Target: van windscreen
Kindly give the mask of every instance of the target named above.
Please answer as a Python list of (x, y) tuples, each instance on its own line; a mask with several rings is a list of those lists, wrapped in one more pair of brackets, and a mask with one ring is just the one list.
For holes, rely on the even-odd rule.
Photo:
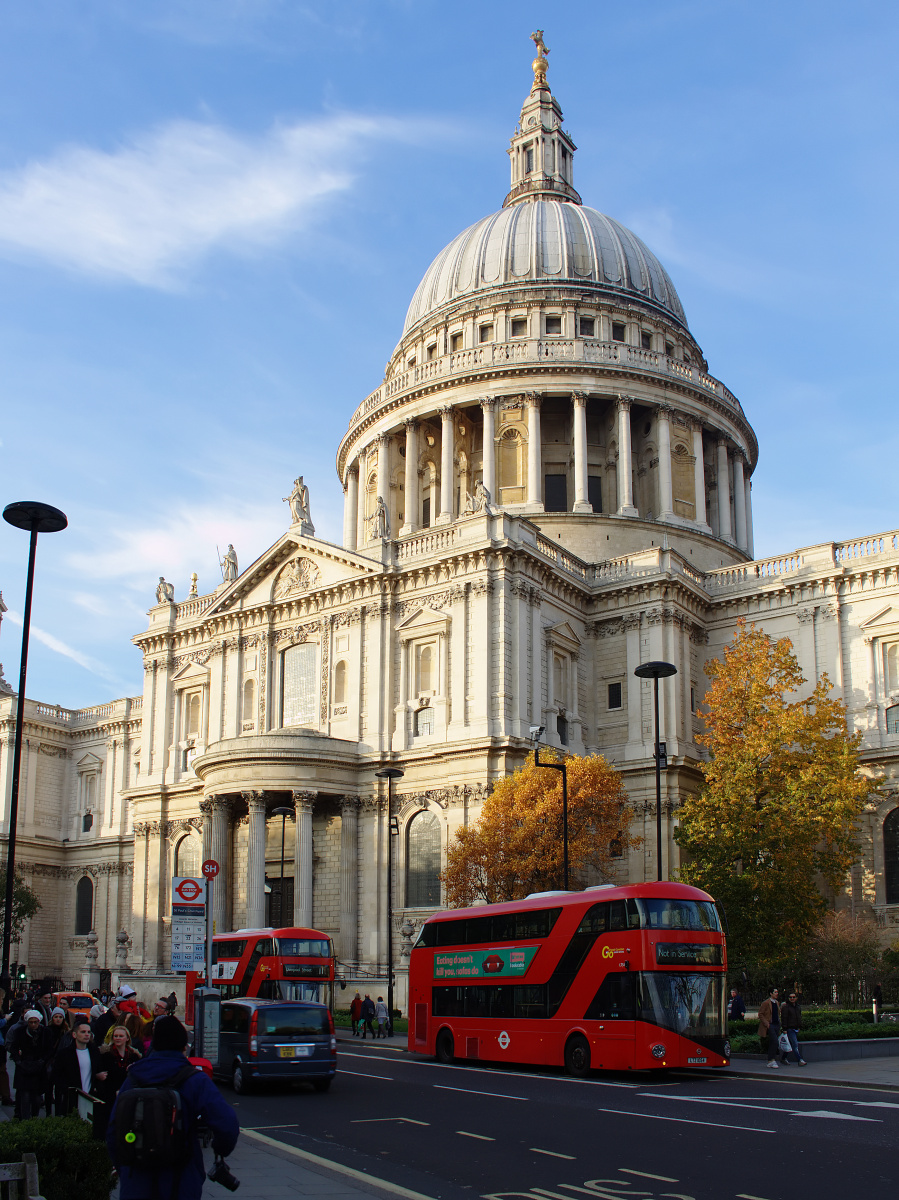
[(294, 1007), (285, 1005), (260, 1008), (258, 1012), (257, 1027), (258, 1035), (282, 1037), (287, 1036), (325, 1034), (330, 1033), (327, 1009)]

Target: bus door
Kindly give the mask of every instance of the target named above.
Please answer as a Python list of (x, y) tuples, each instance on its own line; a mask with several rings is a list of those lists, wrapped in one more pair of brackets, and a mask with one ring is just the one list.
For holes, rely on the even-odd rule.
[(594, 933), (595, 942), (582, 970), (590, 986), (580, 989), (581, 1003), (586, 1005), (581, 1014), (588, 1021), (590, 1037), (593, 1042), (593, 1067), (611, 1069), (626, 1069), (634, 1066), (637, 980), (642, 953), (639, 915), (632, 901), (617, 900), (598, 904), (587, 913), (578, 931), (590, 929)]

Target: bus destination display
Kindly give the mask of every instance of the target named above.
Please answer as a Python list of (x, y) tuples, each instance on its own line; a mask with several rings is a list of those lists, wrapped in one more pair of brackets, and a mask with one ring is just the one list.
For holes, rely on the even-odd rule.
[(661, 964), (686, 966), (690, 965), (711, 966), (722, 966), (722, 950), (721, 945), (713, 944), (695, 944), (668, 942), (656, 944), (656, 963)]

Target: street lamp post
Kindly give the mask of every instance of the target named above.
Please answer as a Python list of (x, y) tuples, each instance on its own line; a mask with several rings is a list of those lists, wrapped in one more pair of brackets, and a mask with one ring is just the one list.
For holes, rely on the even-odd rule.
[(661, 807), (661, 762), (662, 758), (659, 723), (659, 679), (670, 677), (677, 673), (677, 668), (673, 664), (662, 661), (650, 661), (637, 667), (633, 673), (640, 679), (652, 679), (654, 684), (654, 728), (655, 738), (654, 749), (656, 788), (657, 875), (658, 881), (662, 881), (662, 830)]
[[(286, 818), (292, 814), (293, 810), (285, 806), (274, 808), (272, 815), (282, 817), (281, 859), (280, 868), (279, 905), (279, 926), (284, 927), (283, 915), (283, 900), (285, 889), (284, 871), (285, 859), (285, 834)], [(289, 924), (293, 925), (293, 919)]]
[(393, 908), (393, 876), (392, 837), (399, 832), (398, 823), (392, 814), (392, 781), (404, 777), (404, 771), (396, 767), (385, 767), (375, 772), (375, 778), (386, 779), (388, 783), (388, 803), (387, 807), (388, 827), (387, 858), (387, 951), (388, 973), (388, 1031), (392, 1036), (394, 1003), (393, 996), (393, 941), (392, 930)]
[(67, 528), (67, 517), (58, 509), (42, 502), (14, 502), (3, 509), (3, 518), (12, 526), (30, 531), (30, 541), (22, 635), (19, 686), (16, 707), (16, 723), (9, 821), (2, 952), (0, 959), (0, 986), (8, 999), (10, 988), (9, 964), (12, 928), (17, 816), (26, 687), (27, 658), (29, 641), (35, 559), (38, 534), (42, 532), (56, 532)]
[(563, 807), (563, 889), (569, 891), (568, 818), (567, 769), (565, 763), (545, 762), (539, 762), (539, 739), (546, 727), (532, 728), (532, 733), (534, 744), (534, 762), (537, 767), (559, 770), (562, 777)]

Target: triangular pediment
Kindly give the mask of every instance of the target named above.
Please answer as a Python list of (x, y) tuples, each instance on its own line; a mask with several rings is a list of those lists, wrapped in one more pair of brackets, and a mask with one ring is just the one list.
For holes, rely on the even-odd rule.
[(76, 763), (76, 770), (79, 772), (88, 772), (94, 770), (100, 770), (103, 764), (102, 759), (92, 753), (88, 752)]
[(422, 605), (416, 609), (397, 626), (398, 631), (403, 631), (437, 623), (446, 623), (449, 619), (446, 613), (426, 605)]
[(868, 630), (875, 629), (879, 625), (895, 625), (899, 618), (899, 613), (891, 605), (887, 605), (874, 613), (860, 624), (859, 628)]
[(193, 661), (191, 661), (175, 672), (172, 678), (173, 683), (177, 685), (189, 684), (195, 682), (199, 683), (207, 681), (209, 674), (209, 668)]
[(566, 620), (555, 625), (549, 626), (547, 630), (547, 634), (556, 644), (572, 649), (576, 649), (580, 647), (581, 641), (571, 626)]
[(297, 597), (351, 580), (380, 573), (382, 566), (380, 562), (323, 540), (289, 531), (244, 571), (233, 583), (227, 584), (203, 615), (204, 619), (214, 614)]

